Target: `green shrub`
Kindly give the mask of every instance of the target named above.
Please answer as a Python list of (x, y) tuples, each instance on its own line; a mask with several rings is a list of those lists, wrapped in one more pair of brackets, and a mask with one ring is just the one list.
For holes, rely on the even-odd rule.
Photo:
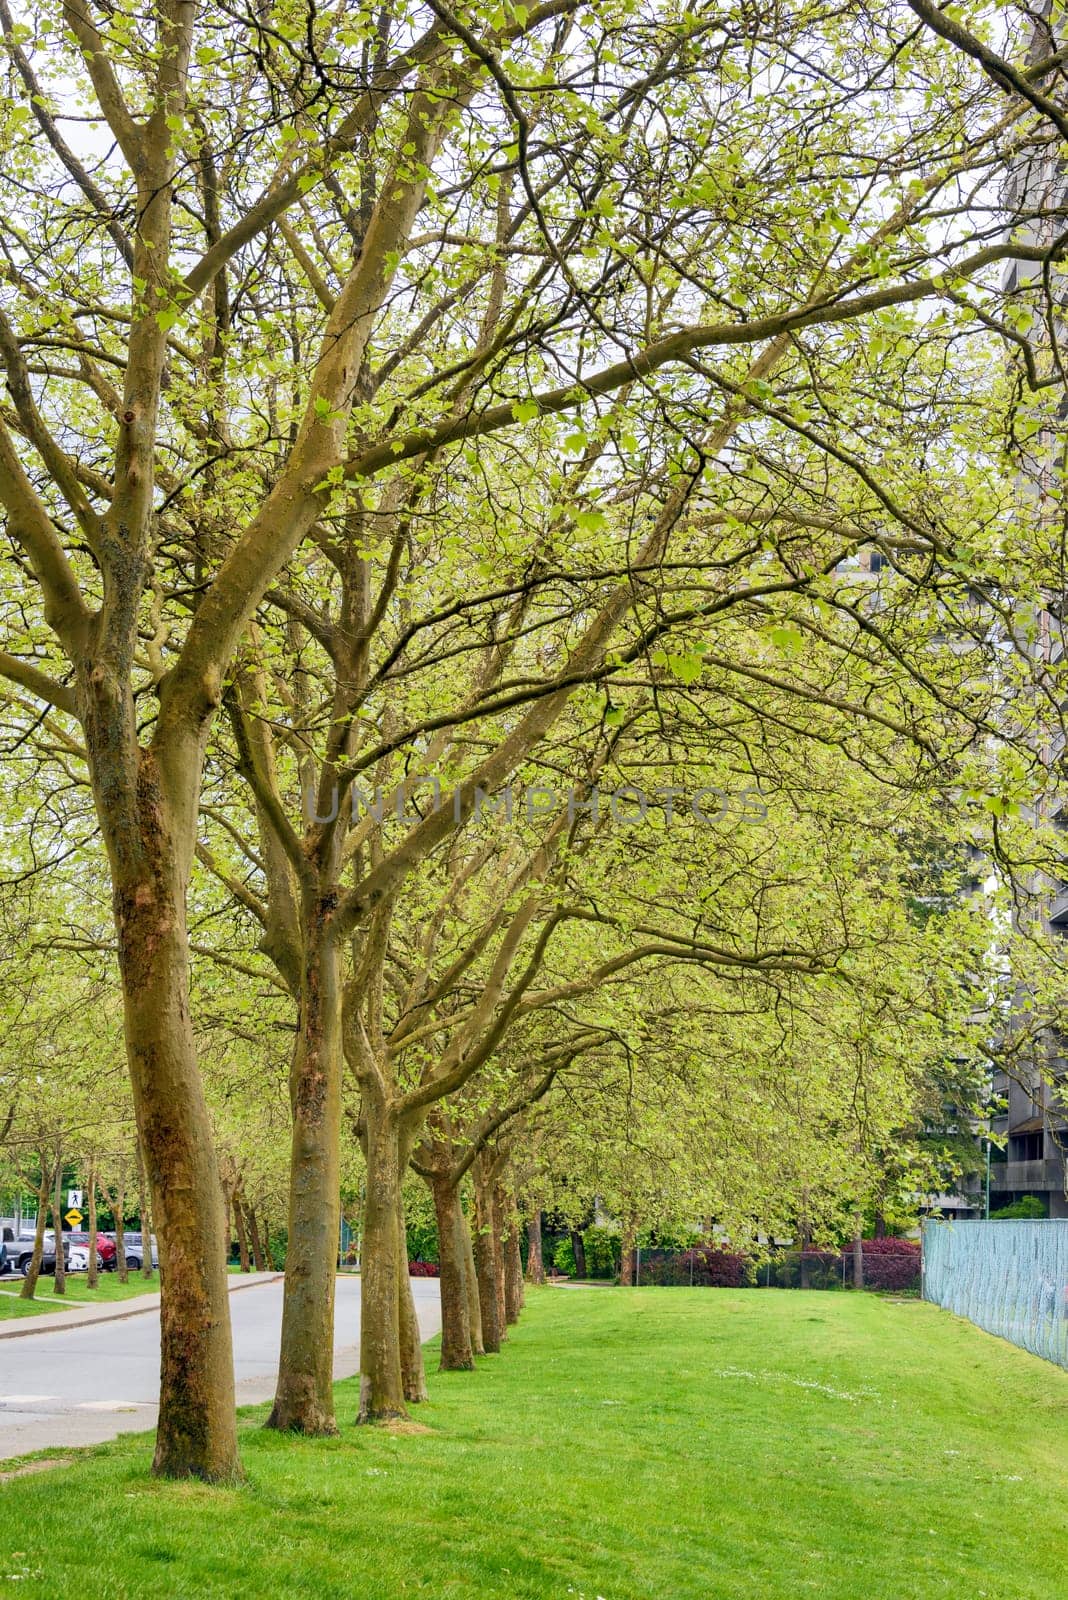
[(557, 1271), (573, 1277), (577, 1270), (573, 1247), (569, 1237), (565, 1236), (556, 1243), (553, 1259), (553, 1263)]
[(591, 1226), (583, 1232), (587, 1277), (607, 1280), (614, 1277), (620, 1272), (622, 1243), (620, 1234), (605, 1227)]
[(410, 1170), (405, 1177), (402, 1194), (406, 1229), (407, 1253), (409, 1261), (439, 1262), (439, 1251), (435, 1210), (430, 1188)]
[(408, 1259), (436, 1263), (439, 1259), (437, 1227), (434, 1222), (419, 1218), (407, 1220), (406, 1227)]
[(1045, 1205), (1038, 1197), (1028, 1195), (1007, 1206), (991, 1212), (989, 1220), (1034, 1219), (1044, 1219), (1048, 1216)]

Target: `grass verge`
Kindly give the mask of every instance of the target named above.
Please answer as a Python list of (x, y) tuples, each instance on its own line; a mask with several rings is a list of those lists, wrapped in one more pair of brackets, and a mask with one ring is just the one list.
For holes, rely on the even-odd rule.
[[(1045, 1600), (1068, 1592), (1063, 1554), (1068, 1545), (1068, 1375), (928, 1306), (842, 1294), (668, 1290), (536, 1292), (501, 1357), (484, 1360), (475, 1374), (431, 1375), (431, 1401), (418, 1412), (429, 1434), (355, 1429), (356, 1383), (339, 1385), (341, 1438), (307, 1442), (261, 1431), (262, 1411), (241, 1418), (246, 1484), (224, 1490), (149, 1480), (150, 1440), (133, 1435), (89, 1453), (56, 1484), (46, 1472), (0, 1484), (0, 1587), (51, 1600), (276, 1595), (373, 1600), (419, 1595), (432, 1600), (797, 1600), (919, 1600), (968, 1594), (970, 1600)], [(56, 1493), (78, 1511), (61, 1542), (53, 1535)]]
[(68, 1274), (66, 1292), (63, 1296), (55, 1295), (55, 1280), (51, 1275), (38, 1278), (34, 1301), (24, 1301), (18, 1298), (23, 1281), (21, 1275), (0, 1278), (0, 1320), (29, 1315), (35, 1315), (124, 1300), (159, 1291), (159, 1277), (155, 1272), (150, 1280), (131, 1272), (128, 1282), (122, 1285), (114, 1273), (100, 1273), (96, 1290), (88, 1290), (85, 1273)]

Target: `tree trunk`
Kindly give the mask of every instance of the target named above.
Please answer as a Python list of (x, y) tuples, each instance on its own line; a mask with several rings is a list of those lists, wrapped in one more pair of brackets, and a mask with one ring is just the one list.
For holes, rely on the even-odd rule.
[(87, 1287), (94, 1291), (98, 1286), (99, 1263), (98, 1254), (96, 1179), (95, 1165), (91, 1162), (88, 1174), (88, 1193), (89, 1233)]
[(635, 1220), (629, 1216), (624, 1219), (622, 1234), (621, 1249), (620, 1286), (634, 1286), (634, 1280), (636, 1228)]
[(486, 1354), (500, 1352), (503, 1330), (503, 1320), (499, 1312), (498, 1290), (499, 1276), (497, 1260), (499, 1249), (499, 1240), (496, 1235), (492, 1190), (476, 1178), (476, 1220), (474, 1250), (481, 1321), (482, 1340)]
[(236, 1235), (238, 1247), (240, 1272), (245, 1273), (250, 1273), (250, 1261), (243, 1209), (239, 1196), (239, 1191), (236, 1184), (230, 1194)]
[(586, 1264), (584, 1244), (581, 1231), (572, 1229), (570, 1235), (576, 1267), (576, 1277), (584, 1280), (586, 1276)]
[(805, 1220), (802, 1225), (801, 1236), (800, 1277), (800, 1287), (806, 1290), (811, 1288), (811, 1260), (808, 1254), (811, 1241), (811, 1235), (809, 1223)]
[(859, 1223), (853, 1242), (853, 1286), (857, 1289), (863, 1289), (864, 1285), (863, 1242), (862, 1228)]
[(504, 1206), (507, 1222), (503, 1248), (505, 1315), (508, 1325), (515, 1325), (518, 1321), (524, 1303), (522, 1262), (520, 1244), (520, 1221), (514, 1197), (509, 1195), (504, 1197)]
[(253, 1263), (256, 1271), (262, 1273), (265, 1269), (265, 1264), (257, 1217), (254, 1208), (248, 1206), (246, 1213), (248, 1220)]
[(406, 1229), (403, 1205), (398, 1209), (399, 1318), (403, 1389), (406, 1401), (410, 1403), (423, 1403), (429, 1399), (422, 1350), (422, 1344), (410, 1274), (408, 1269)]
[(494, 1264), (497, 1297), (498, 1325), (502, 1342), (506, 1339), (508, 1322), (505, 1286), (504, 1229), (504, 1198), (502, 1189), (494, 1185), (492, 1200)]
[(262, 1214), (261, 1232), (264, 1254), (268, 1270), (273, 1272), (277, 1270), (275, 1261), (270, 1242), (270, 1228), (268, 1216)]
[(109, 1194), (109, 1200), (111, 1204), (115, 1223), (116, 1267), (118, 1281), (124, 1284), (128, 1283), (128, 1269), (125, 1245), (125, 1183), (124, 1176), (120, 1174), (114, 1196)]
[(30, 1265), (20, 1290), (20, 1298), (30, 1300), (34, 1298), (42, 1261), (45, 1229), (51, 1184), (51, 1168), (46, 1152), (40, 1151), (39, 1155), (40, 1169), (37, 1192), (37, 1215), (33, 1248)]
[(151, 1280), (153, 1276), (152, 1251), (152, 1226), (151, 1209), (148, 1197), (144, 1157), (139, 1137), (135, 1143), (136, 1176), (140, 1222), (142, 1236), (141, 1277)]
[(459, 1186), (450, 1183), (446, 1174), (436, 1174), (430, 1181), (438, 1230), (440, 1275), (439, 1283), (442, 1323), (440, 1370), (472, 1370), (474, 1366), (464, 1244)]
[(543, 1256), (541, 1211), (537, 1209), (527, 1221), (528, 1251), (526, 1276), (529, 1282), (536, 1285), (542, 1285), (546, 1282)]
[(514, 1286), (519, 1312), (523, 1310), (526, 1304), (524, 1271), (521, 1245), (525, 1230), (515, 1195), (511, 1194), (510, 1199), (511, 1230), (514, 1237), (514, 1259), (513, 1263), (514, 1279)]
[(467, 1298), (472, 1350), (474, 1357), (484, 1356), (486, 1352), (484, 1343), (481, 1316), (481, 1303), (471, 1225), (460, 1203), (460, 1221), (464, 1258), (464, 1279)]
[[(196, 827), (202, 736), (183, 736), (172, 719), (165, 781), (155, 750), (139, 752), (136, 801), (131, 798), (124, 756), (135, 736), (121, 721), (133, 715), (132, 701), (119, 707), (94, 701), (85, 721), (92, 750), (96, 807), (111, 859), (128, 1059), (138, 1129), (157, 1229), (161, 1278), (160, 1405), (153, 1470), (157, 1475), (229, 1482), (239, 1476), (224, 1216), (210, 1120), (197, 1060), (190, 1012), (186, 899)], [(167, 695), (161, 698), (160, 728), (168, 723)]]
[(329, 934), (328, 906), (318, 904), (313, 915), (305, 907), (306, 949), (302, 973), (299, 1023), (290, 1071), (291, 1137), (289, 1210), (280, 1361), (276, 1397), (267, 1426), (312, 1435), (328, 1435), (337, 1432), (333, 1393), (334, 1316), (340, 1209), (340, 1113), (341, 1065), (339, 953)]
[(359, 1422), (370, 1422), (406, 1416), (401, 1354), (400, 1325), (400, 1273), (398, 1227), (400, 1203), (400, 1136), (395, 1117), (388, 1111), (375, 1090), (364, 1092), (367, 1170), (362, 1252), (361, 1293), (361, 1378)]
[(63, 1180), (63, 1162), (61, 1149), (57, 1146), (55, 1176), (52, 1203), (52, 1207), (55, 1253), (55, 1275), (54, 1294), (65, 1295), (66, 1279), (63, 1240), (63, 1209), (62, 1202)]

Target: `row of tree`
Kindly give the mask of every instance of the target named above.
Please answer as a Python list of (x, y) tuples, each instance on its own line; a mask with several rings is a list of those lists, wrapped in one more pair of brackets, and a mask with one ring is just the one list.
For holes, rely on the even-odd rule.
[(1052, 305), (1063, 252), (1056, 201), (1018, 178), (1060, 148), (1058, 41), (1016, 64), (927, 6), (637, 6), (625, 0), (334, 9), (33, 0), (17, 20), (0, 4), (9, 95), (0, 125), (0, 354), (9, 396), (0, 413), (10, 879), (58, 882), (44, 932), (16, 947), (117, 959), (132, 1105), (164, 1271), (158, 1473), (228, 1480), (238, 1472), (220, 1163), (257, 1182), (288, 1119), (286, 1284), (274, 1427), (332, 1431), (331, 1353), (340, 1192), (363, 1185), (362, 1418), (393, 1417), (422, 1392), (403, 1241), (405, 1172), (430, 1183), (441, 1234), (449, 1364), (499, 1339), (519, 1234), (511, 1197), (599, 1186), (631, 1229), (654, 1202), (744, 1228), (776, 1207), (817, 1227), (887, 1171), (939, 1073), (974, 1100), (974, 1013), (993, 985), (981, 915), (961, 901), (963, 839), (1011, 864), (1013, 811), (1045, 783), (1044, 733), (1058, 718), (1057, 666), (1038, 619), (1064, 577), (1060, 518), (1019, 491), (1021, 460), (1050, 434), (1061, 380)]

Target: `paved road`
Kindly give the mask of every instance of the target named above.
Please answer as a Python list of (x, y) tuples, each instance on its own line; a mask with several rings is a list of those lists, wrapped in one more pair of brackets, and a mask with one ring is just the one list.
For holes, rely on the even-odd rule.
[[(0, 1341), (0, 1460), (47, 1447), (97, 1443), (121, 1433), (154, 1427), (157, 1414), (159, 1366), (159, 1315), (153, 1309), (122, 1320), (65, 1328)], [(272, 1398), (277, 1367), (282, 1303), (282, 1282), (238, 1289), (230, 1298), (238, 1405)], [(360, 1279), (347, 1276), (338, 1278), (334, 1357), (334, 1377), (347, 1377), (358, 1371)], [(414, 1279), (413, 1290), (423, 1338), (429, 1338), (441, 1327), (437, 1280)]]

